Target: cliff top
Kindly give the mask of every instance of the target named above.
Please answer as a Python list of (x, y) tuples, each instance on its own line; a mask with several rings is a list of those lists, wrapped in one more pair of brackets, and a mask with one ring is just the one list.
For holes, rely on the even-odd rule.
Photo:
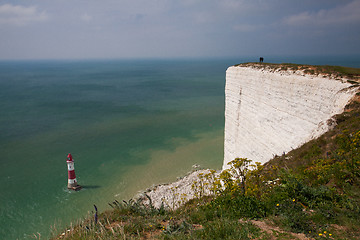
[(308, 65), (302, 64), (282, 63), (278, 64), (272, 63), (263, 63), (250, 62), (244, 63), (235, 65), (235, 66), (246, 67), (261, 68), (273, 71), (290, 71), (294, 72), (300, 71), (305, 74), (316, 75), (322, 75), (337, 79), (341, 79), (346, 78), (355, 81), (356, 83), (360, 83), (360, 68), (353, 68), (340, 66), (320, 65)]

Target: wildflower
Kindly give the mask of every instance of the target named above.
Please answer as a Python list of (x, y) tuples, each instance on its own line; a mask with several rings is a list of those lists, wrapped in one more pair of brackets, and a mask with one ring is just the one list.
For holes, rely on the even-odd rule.
[(331, 232), (329, 235), (330, 236), (332, 236)]
[(291, 200), (294, 202), (295, 202), (295, 199)]
[(319, 236), (322, 236), (324, 234), (320, 233), (319, 232)]
[(324, 235), (325, 234), (328, 232), (324, 231)]
[(279, 206), (279, 204), (276, 204), (276, 206)]

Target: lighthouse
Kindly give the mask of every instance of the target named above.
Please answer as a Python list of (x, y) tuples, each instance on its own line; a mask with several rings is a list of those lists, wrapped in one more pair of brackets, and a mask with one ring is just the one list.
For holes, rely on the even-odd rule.
[(76, 175), (75, 176), (74, 162), (71, 153), (69, 153), (67, 157), (68, 175), (68, 189), (74, 190), (76, 191), (81, 189), (81, 186), (77, 184)]

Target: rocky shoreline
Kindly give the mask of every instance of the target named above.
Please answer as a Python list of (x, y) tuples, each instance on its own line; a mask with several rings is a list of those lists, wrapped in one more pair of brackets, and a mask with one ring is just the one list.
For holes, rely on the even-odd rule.
[[(210, 173), (210, 169), (205, 169), (201, 170), (195, 170), (189, 173), (185, 176), (180, 178), (176, 181), (171, 183), (165, 184), (160, 184), (153, 187), (147, 189), (143, 192), (139, 193), (135, 198), (135, 199), (143, 204), (147, 205), (151, 205), (156, 208), (160, 208), (163, 204), (163, 208), (172, 209), (172, 210), (176, 209), (188, 201), (196, 196), (196, 190), (193, 184), (200, 181), (199, 175), (202, 175)], [(203, 191), (204, 195), (208, 195), (211, 193), (209, 187), (210, 186), (204, 186)], [(218, 171), (214, 174), (219, 174), (220, 171)]]

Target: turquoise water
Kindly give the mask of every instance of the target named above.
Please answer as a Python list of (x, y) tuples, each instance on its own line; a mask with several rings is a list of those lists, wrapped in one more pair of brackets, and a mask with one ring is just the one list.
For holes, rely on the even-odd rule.
[[(93, 209), (93, 204), (98, 205), (99, 210), (107, 209), (107, 203), (116, 199), (120, 200), (129, 198), (138, 191), (154, 184), (169, 181), (191, 170), (191, 166), (196, 163), (209, 167), (220, 167), (223, 151), (222, 137), (224, 121), (224, 88), (226, 67), (234, 62), (228, 60), (220, 61), (184, 61), (136, 60), (130, 61), (50, 61), (24, 62), (0, 62), (0, 133), (0, 177), (1, 181), (0, 190), (1, 213), (0, 220), (0, 235), (6, 239), (23, 238), (39, 231), (42, 236), (48, 236), (51, 225), (58, 230), (84, 216)], [(66, 154), (72, 152), (78, 181), (85, 188), (79, 192), (70, 192), (66, 189), (67, 181)], [(166, 157), (166, 164), (159, 164)], [(159, 165), (158, 169), (152, 168)]]
[[(109, 208), (107, 203), (115, 200), (129, 199), (140, 190), (155, 184), (171, 181), (191, 170), (192, 164), (199, 164), (204, 167), (220, 168), (222, 164), (223, 150), (225, 72), (227, 67), (245, 61), (254, 61), (258, 59), (245, 58), (239, 59), (204, 60), (137, 60), (81, 61), (24, 61), (0, 62), (0, 239), (28, 238), (38, 232), (44, 237), (50, 236), (51, 231), (57, 232), (78, 219), (87, 215), (95, 203), (101, 212)], [(329, 63), (320, 58), (301, 59), (273, 57), (265, 58), (265, 62), (270, 59), (274, 62), (294, 62), (312, 64), (334, 64), (360, 67), (358, 57), (351, 60), (345, 58)], [(73, 154), (78, 183), (84, 187), (80, 192), (67, 191), (67, 174), (66, 157), (69, 152)]]

